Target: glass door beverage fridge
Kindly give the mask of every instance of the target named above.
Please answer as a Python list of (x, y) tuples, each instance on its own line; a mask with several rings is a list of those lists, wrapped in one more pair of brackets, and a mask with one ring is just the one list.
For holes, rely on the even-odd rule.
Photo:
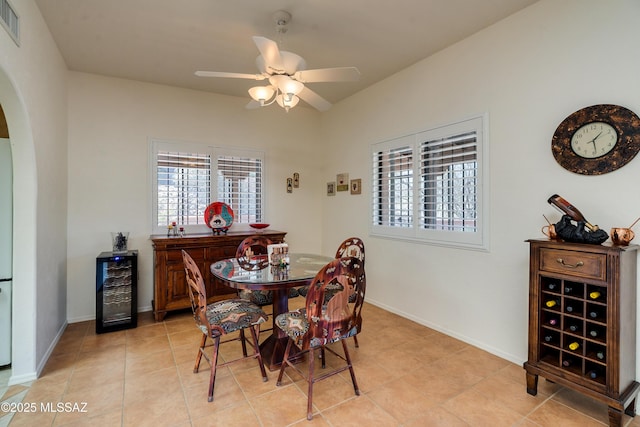
[(104, 252), (99, 255), (96, 260), (96, 333), (101, 333), (137, 327), (137, 281), (138, 277), (137, 260), (138, 250), (131, 250), (123, 253)]

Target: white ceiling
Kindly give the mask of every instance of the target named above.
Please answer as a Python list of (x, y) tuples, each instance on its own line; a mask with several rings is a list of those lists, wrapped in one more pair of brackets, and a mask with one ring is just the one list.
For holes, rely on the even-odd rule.
[[(257, 82), (249, 80), (195, 77), (195, 70), (223, 71), (254, 74), (258, 72), (255, 63), (258, 51), (251, 37), (257, 34), (279, 42), (281, 49), (296, 53), (306, 60), (308, 69), (355, 66), (361, 71), (361, 79), (357, 82), (325, 83), (309, 83), (309, 87), (330, 102), (337, 102), (532, 4), (538, 0), (368, 0), (35, 0), (70, 70), (156, 83), (249, 98), (247, 90)], [(287, 33), (280, 39), (272, 17), (277, 10), (287, 10), (292, 16)]]

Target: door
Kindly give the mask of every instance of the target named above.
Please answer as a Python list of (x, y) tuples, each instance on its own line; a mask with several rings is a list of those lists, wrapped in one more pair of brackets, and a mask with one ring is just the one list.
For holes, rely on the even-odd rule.
[(12, 186), (12, 170), (11, 147), (8, 139), (0, 138), (0, 366), (11, 364), (11, 337), (12, 275), (12, 203), (13, 199)]

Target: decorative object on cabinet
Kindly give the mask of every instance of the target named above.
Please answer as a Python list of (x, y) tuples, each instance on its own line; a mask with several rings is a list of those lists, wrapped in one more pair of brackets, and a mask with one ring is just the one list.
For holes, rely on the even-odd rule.
[[(231, 230), (226, 234), (221, 235), (201, 234), (191, 234), (181, 239), (169, 238), (162, 235), (150, 236), (154, 250), (154, 288), (152, 305), (155, 321), (162, 321), (168, 312), (185, 309), (191, 307), (183, 264), (181, 250), (186, 250), (199, 266), (203, 273), (209, 302), (236, 297), (236, 290), (225, 285), (223, 281), (214, 277), (210, 271), (210, 264), (223, 259), (235, 257), (238, 246), (246, 238), (255, 234), (254, 230), (238, 231)], [(265, 229), (260, 233), (274, 242), (282, 242), (287, 232)]]
[(213, 202), (205, 209), (204, 216), (205, 224), (212, 229), (213, 233), (219, 235), (222, 231), (226, 234), (228, 230), (234, 222), (234, 213), (232, 209), (228, 204), (221, 202)]
[(638, 246), (621, 247), (609, 245), (590, 245), (552, 241), (529, 240), (530, 248), (528, 361), (524, 363), (528, 394), (536, 395), (539, 376), (607, 404), (611, 427), (621, 427), (623, 410), (629, 416), (635, 416), (635, 403), (640, 387), (636, 380), (636, 263)]
[(336, 182), (327, 182), (327, 196), (335, 196), (336, 192)]
[(336, 178), (337, 186), (337, 191), (348, 191), (349, 189), (349, 174), (347, 173), (339, 173), (341, 174), (337, 174)]
[(640, 119), (635, 113), (628, 109), (617, 105), (601, 104), (583, 108), (573, 113), (563, 120), (557, 128), (552, 138), (552, 152), (557, 162), (564, 168), (574, 173), (586, 175), (599, 175), (614, 171), (624, 166), (634, 158), (640, 149)]
[(616, 245), (623, 246), (627, 246), (633, 239), (635, 237), (635, 233), (629, 228), (611, 228), (611, 236), (612, 242)]
[[(236, 299), (208, 304), (204, 279), (198, 266), (186, 251), (182, 251), (185, 275), (187, 281), (192, 309), (196, 325), (202, 334), (193, 372), (197, 374), (203, 355), (210, 365), (210, 375), (208, 393), (208, 401), (213, 402), (213, 397), (217, 366), (223, 367), (248, 358), (257, 358), (263, 382), (268, 380), (260, 352), (258, 338), (261, 323), (266, 322), (267, 316), (258, 306), (246, 300)], [(242, 356), (222, 363), (218, 363), (219, 344), (239, 340), (242, 344)], [(249, 341), (253, 348), (252, 354), (247, 354), (244, 329), (249, 329), (252, 339)], [(221, 337), (239, 330), (239, 335), (221, 342)], [(205, 351), (207, 347), (212, 347), (211, 356), (207, 355)], [(206, 345), (207, 338), (211, 340), (212, 344)]]
[(361, 194), (361, 179), (352, 179), (350, 182), (350, 187), (351, 191), (349, 192), (353, 195), (356, 195)]
[(127, 248), (129, 235), (129, 232), (111, 232), (112, 242), (112, 249), (113, 253), (126, 253), (128, 252)]
[(101, 252), (96, 260), (96, 334), (133, 328), (137, 327), (137, 297), (138, 265), (137, 261), (138, 253), (137, 249), (125, 252)]
[(270, 224), (266, 223), (249, 223), (250, 227), (255, 228), (253, 229), (261, 230), (266, 228), (270, 226)]
[[(588, 222), (580, 210), (558, 195), (554, 194), (548, 199), (548, 203), (558, 209), (563, 215), (561, 219), (554, 227), (556, 235), (567, 242), (583, 243), (598, 244), (602, 243), (608, 239), (607, 233), (603, 230), (599, 229), (597, 225), (593, 225)], [(573, 226), (572, 220), (578, 224)]]
[(635, 234), (632, 229), (640, 219), (638, 218), (627, 228), (617, 228), (619, 227), (612, 228), (610, 232), (611, 236), (612, 242), (617, 245), (621, 245), (625, 246), (628, 245), (635, 236)]

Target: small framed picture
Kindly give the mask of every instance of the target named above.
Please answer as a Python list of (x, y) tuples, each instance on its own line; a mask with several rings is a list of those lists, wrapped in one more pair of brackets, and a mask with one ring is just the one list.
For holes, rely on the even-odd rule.
[(337, 175), (336, 179), (337, 183), (337, 191), (348, 191), (349, 187), (349, 174), (347, 173), (342, 173)]
[(356, 195), (361, 194), (361, 179), (352, 179), (350, 182), (350, 192), (352, 195)]
[(336, 182), (328, 182), (327, 185), (327, 196), (335, 196), (336, 192)]

